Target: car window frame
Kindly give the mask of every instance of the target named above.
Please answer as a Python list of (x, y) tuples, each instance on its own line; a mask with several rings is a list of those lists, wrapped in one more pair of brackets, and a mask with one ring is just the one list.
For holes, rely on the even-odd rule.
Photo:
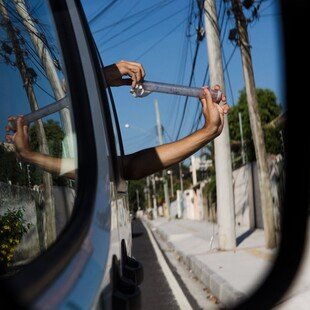
[[(4, 302), (8, 302), (11, 305), (24, 306), (31, 304), (53, 281), (70, 262), (79, 249), (90, 228), (94, 200), (97, 176), (97, 165), (96, 146), (89, 99), (81, 63), (81, 56), (77, 48), (77, 39), (73, 36), (72, 23), (68, 10), (67, 1), (58, 0), (54, 1), (50, 0), (49, 3), (50, 11), (56, 28), (60, 48), (61, 48), (70, 95), (71, 100), (74, 123), (80, 125), (76, 127), (76, 135), (78, 154), (78, 178), (76, 190), (76, 197), (71, 217), (65, 228), (58, 237), (55, 243), (48, 248), (47, 250), (25, 266), (21, 272), (1, 280), (0, 284), (4, 289), (5, 295)], [(83, 105), (78, 104), (82, 101)]]

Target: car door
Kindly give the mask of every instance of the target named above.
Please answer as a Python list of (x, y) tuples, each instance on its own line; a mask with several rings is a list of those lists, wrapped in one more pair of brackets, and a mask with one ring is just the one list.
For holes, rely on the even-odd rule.
[[(85, 309), (105, 307), (110, 309), (113, 305), (125, 305), (139, 295), (137, 275), (142, 266), (130, 258), (131, 234), (126, 194), (126, 182), (122, 179), (120, 171), (121, 144), (115, 116), (110, 95), (102, 75), (102, 68), (79, 1), (15, 1), (9, 4), (1, 0), (1, 79), (5, 81), (0, 86), (4, 103), (0, 107), (1, 118), (7, 123), (9, 117), (22, 114), (29, 118), (37, 111), (42, 117), (24, 127), (30, 139), (28, 147), (33, 155), (31, 159), (23, 157), (12, 140), (16, 141), (16, 134), (3, 126), (1, 133), (1, 207), (0, 214), (2, 233), (1, 245), (2, 249), (1, 282), (6, 291), (3, 300), (11, 305), (44, 308), (65, 308), (74, 306)], [(32, 158), (45, 158), (39, 166)], [(53, 106), (53, 114), (47, 114), (47, 107)], [(65, 101), (65, 107), (59, 103)]]

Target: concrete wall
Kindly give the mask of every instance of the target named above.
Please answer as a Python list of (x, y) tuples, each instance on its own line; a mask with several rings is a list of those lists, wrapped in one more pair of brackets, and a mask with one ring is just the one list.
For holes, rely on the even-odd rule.
[[(40, 208), (44, 208), (44, 204), (42, 200), (42, 196), (39, 191), (25, 187), (15, 186), (0, 182), (0, 215), (2, 215), (9, 209), (17, 209), (15, 210), (23, 209), (25, 223), (31, 223), (31, 228), (23, 238), (20, 245), (16, 249), (14, 255), (14, 259), (17, 264), (30, 260), (37, 256), (43, 249), (39, 242), (40, 224), (39, 215), (40, 217)], [(57, 236), (61, 232), (70, 217), (74, 203), (75, 197), (75, 192), (73, 189), (64, 187), (54, 187), (53, 190), (55, 202), (56, 224), (56, 228)]]
[(199, 220), (203, 220), (204, 218), (204, 211), (203, 200), (202, 189), (199, 185), (194, 188), (185, 190), (183, 194), (182, 213), (182, 217), (186, 219)]
[[(259, 188), (258, 181), (258, 174), (256, 161), (243, 166), (233, 171), (233, 185), (235, 212), (235, 220), (236, 226), (244, 227), (248, 229), (263, 228), (263, 222)], [(205, 183), (200, 183), (194, 188), (185, 190), (183, 194), (182, 217), (186, 219), (199, 220), (211, 220), (214, 216), (211, 214), (206, 214), (207, 207), (206, 202), (202, 194), (202, 189)], [(277, 231), (280, 229), (280, 216), (281, 206), (283, 202), (284, 182), (283, 165), (283, 161), (280, 155), (278, 156), (270, 156), (268, 160), (270, 172), (271, 188), (274, 206), (274, 217)], [(177, 211), (177, 206), (172, 202), (172, 214), (174, 218)], [(210, 211), (212, 206), (209, 207)]]
[[(256, 162), (253, 162), (233, 171), (234, 200), (235, 204), (236, 225), (251, 229), (256, 227), (263, 229), (263, 221), (259, 187), (258, 178), (258, 171)], [(270, 171), (271, 189), (273, 201), (273, 205), (275, 225), (278, 231), (280, 228), (280, 216), (281, 206), (283, 202), (284, 182), (283, 167), (283, 159), (279, 156), (273, 156), (268, 158), (269, 169)]]
[(238, 169), (233, 171), (233, 190), (234, 194), (235, 216), (235, 220), (236, 226), (245, 227), (252, 230), (255, 226), (254, 200), (253, 191), (252, 164), (248, 164)]

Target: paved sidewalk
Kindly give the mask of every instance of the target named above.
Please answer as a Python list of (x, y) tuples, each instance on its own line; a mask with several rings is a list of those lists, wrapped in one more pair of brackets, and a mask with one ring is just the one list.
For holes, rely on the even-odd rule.
[[(276, 254), (276, 250), (267, 250), (264, 246), (264, 232), (260, 228), (252, 232), (248, 232), (243, 229), (237, 229), (237, 248), (233, 251), (218, 251), (218, 240), (217, 225), (206, 221), (198, 221), (179, 219), (168, 220), (164, 218), (159, 218), (155, 220), (144, 220), (153, 231), (156, 230), (159, 234), (202, 282), (211, 289), (212, 293), (226, 306), (230, 306), (238, 302), (249, 295), (261, 282), (267, 274), (274, 261)], [(308, 309), (310, 301), (310, 260), (309, 262), (310, 255), (308, 250), (304, 265), (299, 278), (294, 286), (276, 309), (278, 310), (301, 309)]]

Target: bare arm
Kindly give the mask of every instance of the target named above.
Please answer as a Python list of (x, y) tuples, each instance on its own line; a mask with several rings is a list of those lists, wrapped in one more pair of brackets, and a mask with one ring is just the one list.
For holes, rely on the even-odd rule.
[[(111, 86), (115, 86), (130, 85), (134, 87), (141, 81), (142, 81), (145, 75), (145, 71), (143, 67), (140, 63), (121, 60), (121, 61), (103, 68), (103, 74), (108, 85)], [(128, 76), (131, 78), (123, 78), (123, 76)]]
[[(6, 135), (6, 141), (14, 143), (17, 155), (24, 161), (36, 165), (44, 170), (57, 175), (61, 175), (72, 179), (76, 179), (76, 169), (74, 159), (68, 158), (58, 158), (32, 151), (29, 146), (28, 139), (28, 126), (24, 125), (22, 117), (18, 117), (17, 120), (17, 130), (13, 135), (9, 134)], [(103, 73), (108, 84), (110, 86), (132, 85), (133, 87), (144, 78), (145, 74), (144, 68), (140, 63), (125, 61), (122, 60), (112, 65), (108, 66), (103, 69)], [(131, 78), (123, 79), (123, 76), (128, 76)], [(7, 128), (8, 133), (12, 128)]]
[[(17, 126), (16, 131), (13, 135), (6, 134), (6, 140), (9, 142), (13, 142), (17, 153), (20, 158), (24, 161), (36, 165), (44, 170), (57, 175), (61, 175), (75, 180), (75, 167), (74, 160), (72, 159), (57, 158), (37, 152), (32, 151), (29, 146), (28, 137), (28, 126), (23, 123), (23, 117), (18, 117), (16, 122)], [(63, 174), (62, 171), (66, 171)]]
[[(224, 123), (224, 115), (228, 112), (229, 108), (226, 103), (226, 99), (223, 94), (222, 99), (224, 105), (220, 106), (212, 101), (211, 95), (207, 88), (204, 88), (205, 94), (205, 98), (201, 99), (205, 121), (204, 126), (200, 129), (184, 138), (177, 141), (152, 148), (142, 150), (133, 154), (127, 155), (123, 158), (123, 174), (125, 179), (138, 179), (146, 176), (180, 162), (191, 155), (218, 136), (222, 131)], [(219, 90), (219, 85), (215, 87)]]
[[(76, 168), (74, 164), (74, 160), (70, 158), (60, 158), (54, 157), (37, 152), (33, 152), (31, 151), (27, 153), (22, 156), (23, 161), (28, 162), (35, 165), (39, 167), (45, 171), (49, 172), (58, 176), (60, 175), (71, 179), (75, 179), (76, 177)], [(65, 173), (60, 172), (64, 169), (65, 166)]]

